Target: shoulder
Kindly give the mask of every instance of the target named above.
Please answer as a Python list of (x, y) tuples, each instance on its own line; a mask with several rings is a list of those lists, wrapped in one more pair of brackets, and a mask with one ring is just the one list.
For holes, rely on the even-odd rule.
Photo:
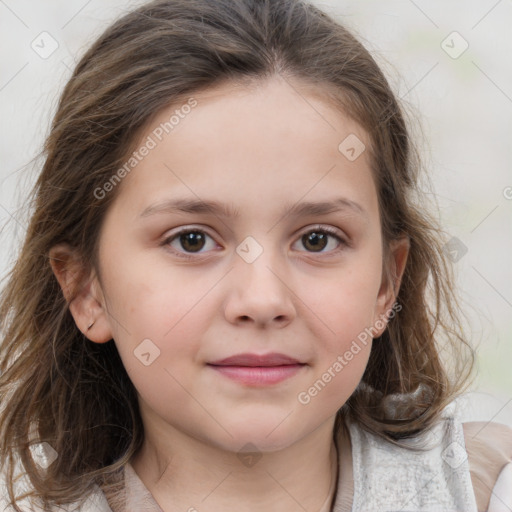
[(512, 428), (499, 423), (489, 422), (467, 422), (462, 424), (471, 478), (479, 511), (487, 511), (492, 512), (496, 502), (512, 508)]

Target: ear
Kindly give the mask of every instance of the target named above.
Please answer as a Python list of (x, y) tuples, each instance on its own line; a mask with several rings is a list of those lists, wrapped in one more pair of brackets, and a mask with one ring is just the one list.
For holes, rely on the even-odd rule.
[(410, 241), (408, 237), (404, 237), (391, 241), (389, 245), (387, 259), (384, 263), (383, 268), (382, 280), (377, 299), (374, 315), (373, 324), (377, 333), (374, 337), (379, 337), (386, 329), (389, 314), (393, 311), (393, 306), (396, 300), (405, 268), (410, 248)]
[(51, 248), (49, 252), (50, 264), (53, 272), (59, 283), (71, 313), (78, 328), (87, 338), (96, 343), (104, 343), (112, 339), (112, 333), (106, 310), (106, 306), (103, 292), (95, 271), (93, 269), (88, 273), (81, 259), (73, 248), (67, 244), (60, 244)]

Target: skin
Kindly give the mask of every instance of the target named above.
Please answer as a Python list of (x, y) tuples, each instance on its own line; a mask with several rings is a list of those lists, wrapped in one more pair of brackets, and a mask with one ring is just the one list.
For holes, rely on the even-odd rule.
[[(382, 241), (377, 194), (371, 171), (368, 150), (351, 162), (337, 148), (352, 133), (369, 146), (368, 136), (358, 125), (308, 89), (274, 77), (251, 88), (225, 84), (193, 96), (199, 104), (121, 181), (119, 194), (107, 213), (100, 236), (100, 281), (95, 271), (69, 307), (78, 326), (92, 342), (103, 343), (113, 338), (128, 373), (137, 390), (145, 434), (144, 444), (131, 463), (163, 510), (238, 511), (318, 510), (327, 501), (336, 453), (332, 438), (335, 414), (355, 390), (363, 375), (371, 348), (371, 339), (307, 404), (299, 403), (298, 394), (308, 390), (350, 347), (359, 334), (382, 318), (393, 304), (409, 251), (406, 239), (392, 244), (389, 264), (396, 277), (393, 283), (384, 278)], [(245, 352), (264, 354), (278, 351), (306, 363), (295, 376), (272, 386), (256, 387), (234, 382), (209, 367), (208, 362)], [(150, 205), (176, 196), (229, 203), (240, 212), (237, 218), (204, 213), (162, 212), (141, 218), (140, 214)], [(321, 215), (286, 216), (283, 207), (304, 201), (320, 202), (342, 197), (359, 204), (364, 213), (351, 208)], [(198, 228), (208, 235), (194, 253), (177, 238), (161, 245), (181, 227)], [(343, 244), (331, 235), (316, 250), (302, 237), (321, 226), (335, 229)], [(144, 339), (150, 339), (161, 354), (147, 367), (133, 353)], [(235, 250), (250, 235), (264, 251), (249, 264)], [(69, 251), (69, 265), (52, 267), (66, 295), (69, 291), (69, 279), (78, 264)], [(141, 144), (178, 106), (159, 112), (141, 139)], [(261, 457), (254, 465), (243, 464), (239, 451), (256, 451)], [(68, 250), (60, 245), (54, 253)]]

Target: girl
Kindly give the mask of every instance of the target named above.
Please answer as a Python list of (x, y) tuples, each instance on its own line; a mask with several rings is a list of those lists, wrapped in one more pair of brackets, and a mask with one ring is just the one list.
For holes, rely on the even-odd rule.
[(400, 107), (373, 58), (345, 28), (312, 5), (299, 0), (157, 0), (126, 15), (106, 31), (81, 59), (62, 95), (45, 148), (46, 160), (33, 192), (34, 210), (24, 245), (3, 293), (0, 314), (3, 337), (0, 355), (0, 452), (5, 481), (4, 504), (13, 510), (156, 511), (387, 511), (496, 511), (511, 506), (512, 431), (501, 424), (460, 424), (452, 401), (469, 385), (473, 354), (461, 331), (450, 273), (434, 223), (417, 204), (420, 167)]

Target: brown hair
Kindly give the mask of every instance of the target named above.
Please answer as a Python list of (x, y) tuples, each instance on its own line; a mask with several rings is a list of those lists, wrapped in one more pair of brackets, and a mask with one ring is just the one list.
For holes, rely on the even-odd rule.
[[(64, 504), (80, 499), (96, 484), (106, 489), (143, 442), (143, 429), (135, 391), (112, 340), (104, 344), (89, 343), (76, 326), (49, 262), (49, 249), (63, 241), (78, 251), (86, 269), (98, 268), (97, 252), (100, 227), (107, 210), (119, 191), (119, 186), (100, 199), (93, 192), (111, 178), (134, 148), (135, 138), (161, 109), (221, 82), (249, 84), (277, 75), (324, 91), (335, 104), (369, 133), (372, 168), (378, 192), (384, 244), (405, 235), (410, 239), (410, 252), (397, 299), (402, 309), (374, 345), (361, 384), (338, 413), (336, 428), (344, 414), (363, 427), (394, 442), (429, 428), (439, 417), (443, 408), (463, 390), (473, 368), (473, 353), (464, 338), (450, 268), (442, 249), (442, 233), (425, 211), (419, 184), (422, 167), (399, 105), (387, 81), (371, 55), (345, 27), (314, 6), (300, 0), (161, 0), (145, 5), (119, 19), (105, 31), (80, 60), (62, 94), (44, 149), (45, 163), (30, 196), (34, 208), (21, 252), (10, 273), (0, 302), (0, 324), (3, 340), (0, 351), (0, 391), (2, 399), (0, 421), (0, 462), (8, 467), (9, 497), (14, 500), (12, 483), (16, 458), (20, 460), (31, 481), (34, 495), (47, 506), (52, 503)], [(47, 442), (59, 455), (43, 475), (30, 455), (29, 444)], [(439, 356), (445, 348), (460, 356), (465, 348), (471, 357), (451, 359), (452, 369)], [(88, 273), (76, 279), (76, 292)]]

